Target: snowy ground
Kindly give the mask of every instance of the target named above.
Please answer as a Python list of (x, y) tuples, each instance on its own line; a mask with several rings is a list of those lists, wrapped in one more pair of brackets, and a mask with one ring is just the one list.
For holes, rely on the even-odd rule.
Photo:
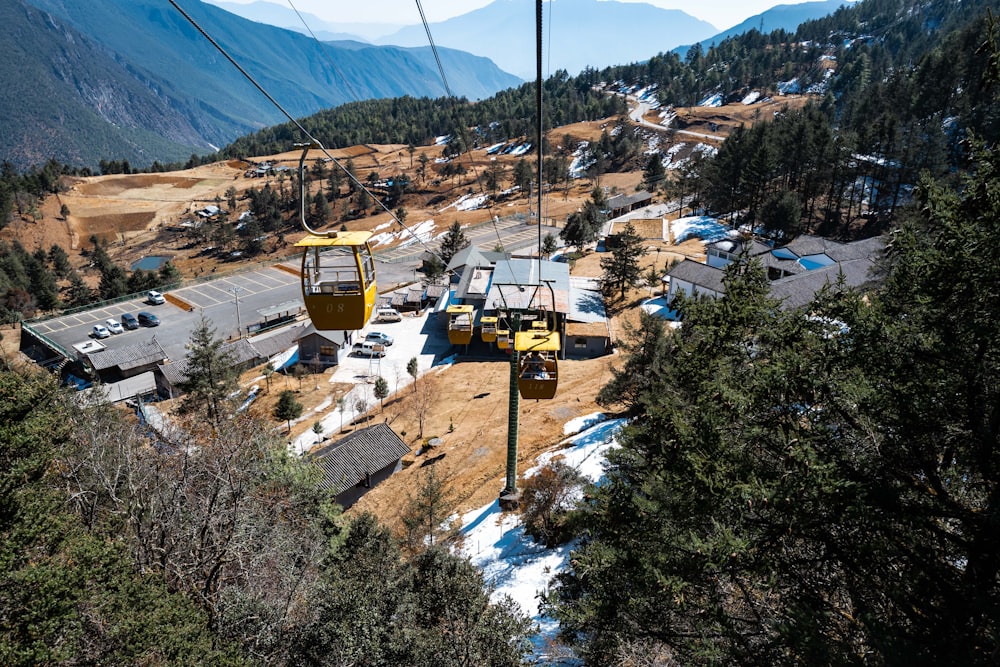
[(467, 194), (462, 196), (457, 200), (439, 210), (440, 214), (452, 208), (461, 211), (476, 210), (482, 207), (488, 201), (489, 196), (484, 194), (480, 195)]
[[(400, 227), (397, 231), (382, 231), (372, 237), (369, 242), (371, 246), (390, 245), (399, 239), (401, 247), (419, 242), (427, 242), (432, 240), (436, 225), (432, 218), (416, 225), (405, 228)], [(386, 223), (377, 227), (375, 231), (390, 227), (393, 223)]]
[(707, 243), (727, 238), (732, 232), (731, 228), (721, 223), (715, 218), (708, 216), (689, 216), (671, 222), (671, 230), (675, 244), (679, 244), (691, 238), (699, 238)]
[[(441, 329), (436, 336), (429, 334), (440, 325), (428, 308), (419, 318), (409, 313), (404, 314), (400, 322), (372, 324), (355, 334), (354, 341), (362, 340), (366, 334), (376, 330), (394, 337), (394, 344), (386, 348), (386, 355), (381, 358), (368, 358), (344, 356), (328, 379), (330, 383), (348, 383), (356, 385), (345, 397), (346, 410), (342, 416), (331, 398), (292, 423), (321, 421), (325, 433), (338, 433), (342, 423), (348, 423), (360, 413), (354, 408), (361, 400), (369, 409), (378, 403), (374, 395), (374, 381), (380, 376), (386, 379), (393, 394), (408, 386), (413, 381), (405, 368), (412, 357), (418, 358), (419, 375), (433, 368), (438, 371), (451, 364), (451, 358), (446, 356), (452, 347)], [(313, 447), (322, 437), (309, 430), (291, 442), (290, 451), (300, 455)]]
[(652, 315), (663, 318), (668, 321), (668, 326), (672, 328), (676, 328), (680, 326), (679, 313), (669, 307), (666, 297), (660, 297), (644, 301), (641, 306), (642, 310)]
[[(549, 580), (567, 565), (572, 544), (549, 550), (525, 534), (518, 515), (500, 512), (498, 500), (490, 504), (462, 516), (463, 552), (484, 573), (485, 579), (495, 587), (494, 598), (509, 595), (538, 626), (538, 631), (532, 639), (534, 658), (537, 664), (575, 665), (580, 663), (570, 657), (552, 654), (552, 641), (558, 628), (555, 620), (539, 613), (539, 595), (548, 589)], [(597, 482), (601, 479), (606, 452), (614, 445), (616, 435), (625, 422), (620, 419), (608, 420), (601, 412), (567, 422), (564, 433), (579, 432), (566, 440), (555, 450), (539, 456), (534, 467), (524, 472), (525, 477), (530, 477), (542, 466), (558, 456), (575, 468), (590, 481)]]

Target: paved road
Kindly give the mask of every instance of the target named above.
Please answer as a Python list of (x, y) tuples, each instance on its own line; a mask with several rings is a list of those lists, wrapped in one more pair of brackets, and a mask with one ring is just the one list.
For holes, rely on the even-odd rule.
[[(507, 251), (523, 249), (537, 242), (538, 230), (536, 226), (515, 218), (498, 219), (495, 225), (489, 222), (465, 228), (465, 235), (474, 246), (490, 251), (502, 239), (503, 246)], [(377, 259), (389, 263), (412, 260), (416, 261), (422, 255), (429, 250), (437, 251), (440, 246), (440, 240), (436, 239), (426, 243), (415, 243), (405, 246), (398, 246), (377, 254)], [(554, 227), (543, 227), (543, 236), (547, 231), (557, 235), (558, 229)]]
[[(660, 124), (651, 122), (645, 119), (645, 114), (651, 110), (651, 106), (648, 103), (640, 101), (630, 95), (627, 99), (636, 105), (629, 112), (629, 118), (642, 126), (662, 132), (669, 132), (671, 129)], [(672, 130), (676, 133), (701, 139), (721, 142), (725, 141), (725, 137), (718, 135), (714, 135), (679, 129)]]

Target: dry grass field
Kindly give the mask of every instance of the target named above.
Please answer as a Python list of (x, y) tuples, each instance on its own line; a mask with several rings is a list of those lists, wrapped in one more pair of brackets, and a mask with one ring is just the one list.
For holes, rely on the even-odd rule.
[[(107, 241), (111, 257), (125, 266), (146, 255), (169, 255), (187, 278), (211, 270), (215, 261), (198, 255), (182, 234), (168, 230), (205, 206), (226, 198), (226, 189), (235, 188), (238, 199), (248, 188), (289, 187), (288, 181), (245, 177), (247, 163), (232, 160), (167, 174), (114, 175), (67, 179), (67, 190), (45, 201), (35, 219), (20, 219), (0, 232), (0, 241), (18, 240), (29, 250), (60, 245), (69, 252), (74, 266), (85, 267), (89, 259), (79, 252), (88, 246), (92, 235)], [(404, 470), (366, 495), (356, 508), (372, 511), (392, 525), (430, 465), (446, 480), (459, 510), (469, 510), (492, 501), (504, 486), (507, 432), (508, 366), (502, 362), (465, 362), (432, 371), (420, 379), (437, 397), (427, 416), (423, 435), (440, 437), (440, 444), (428, 449), (419, 438), (412, 393), (404, 390), (370, 412), (367, 420), (386, 420), (414, 448)], [(465, 193), (481, 191), (476, 179), (493, 160), (482, 149), (462, 158), (467, 173), (461, 178), (420, 181), (416, 173), (421, 154), (427, 154), (429, 171), (442, 150), (437, 146), (418, 147), (413, 156), (402, 145), (366, 145), (331, 151), (336, 159), (352, 159), (363, 182), (371, 170), (384, 176), (407, 174), (418, 188), (404, 199), (407, 226), (433, 219), (439, 232), (456, 221), (466, 225), (529, 210), (526, 197), (474, 212), (444, 208)], [(559, 446), (566, 421), (600, 410), (594, 398), (620, 358), (615, 355), (586, 361), (567, 361), (560, 365), (559, 392), (554, 400), (521, 402), (519, 470), (527, 468), (539, 453)], [(307, 412), (350, 388), (307, 377), (300, 383), (275, 376), (276, 386), (252, 408), (268, 420), (283, 382), (296, 391)], [(703, 247), (696, 241), (670, 247), (649, 224), (641, 231), (650, 250), (643, 263), (662, 271), (672, 259), (703, 256)], [(546, 197), (542, 215), (560, 221), (583, 204), (595, 184), (583, 179)], [(610, 304), (613, 336), (619, 341), (638, 320), (638, 305), (655, 287), (643, 287)], [(615, 122), (614, 118), (562, 127), (550, 133), (554, 146), (567, 134), (578, 140), (595, 140)], [(712, 121), (721, 114), (731, 119), (718, 132), (744, 121), (745, 107), (735, 109), (688, 110), (689, 124)], [(641, 181), (641, 167), (633, 172), (602, 175), (600, 185), (616, 192), (633, 192)], [(573, 275), (599, 276), (600, 254), (591, 253), (574, 262)], [(390, 221), (388, 213), (375, 213), (347, 224), (351, 230), (371, 230)], [(294, 167), (298, 164), (299, 152), (257, 158)], [(290, 234), (282, 247), (272, 242), (269, 252), (287, 256), (298, 234)], [(2, 331), (5, 351), (17, 342), (16, 330)], [(310, 429), (312, 420), (296, 424), (289, 438)], [(242, 379), (248, 386), (261, 372), (255, 368)], [(499, 157), (508, 169), (520, 158)], [(241, 199), (230, 220), (246, 208)], [(64, 219), (59, 213), (64, 205), (70, 212)], [(344, 424), (347, 431), (363, 424)], [(275, 422), (275, 430), (284, 432), (283, 425)]]

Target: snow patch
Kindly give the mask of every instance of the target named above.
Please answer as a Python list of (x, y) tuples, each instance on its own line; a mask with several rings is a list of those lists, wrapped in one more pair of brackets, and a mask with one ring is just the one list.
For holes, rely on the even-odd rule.
[(723, 97), (721, 93), (716, 93), (702, 99), (697, 105), (703, 107), (721, 107), (723, 102)]
[(708, 216), (690, 216), (671, 221), (670, 225), (675, 245), (692, 238), (698, 238), (707, 243), (727, 238), (732, 230), (721, 223), (715, 218)]
[[(551, 578), (566, 567), (573, 544), (547, 550), (525, 533), (518, 515), (501, 513), (498, 500), (461, 517), (463, 541), (462, 552), (482, 572), (486, 581), (495, 587), (493, 597), (495, 601), (506, 595), (513, 599), (538, 627), (538, 632), (532, 638), (534, 664), (552, 664), (552, 657), (546, 653), (558, 630), (557, 622), (539, 612), (539, 600), (547, 591)], [(615, 445), (615, 437), (625, 423), (623, 419), (602, 421), (564, 442), (568, 447), (541, 455), (538, 460), (539, 466), (558, 456), (594, 483), (602, 478), (606, 451)], [(597, 416), (590, 415), (569, 421), (564, 428), (574, 428)], [(524, 473), (529, 477), (537, 467)]]

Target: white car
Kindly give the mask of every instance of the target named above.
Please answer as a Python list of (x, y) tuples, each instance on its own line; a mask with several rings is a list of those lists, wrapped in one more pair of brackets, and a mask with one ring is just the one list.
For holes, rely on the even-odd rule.
[(165, 299), (163, 295), (159, 292), (155, 290), (151, 290), (147, 292), (147, 300), (150, 304), (155, 305), (160, 305), (165, 303)]
[(391, 347), (394, 341), (393, 337), (387, 334), (378, 331), (374, 331), (367, 334), (364, 341)]
[(120, 322), (114, 319), (106, 319), (105, 325), (108, 330), (112, 334), (120, 334), (124, 332), (124, 330)]
[(93, 325), (92, 334), (93, 338), (102, 339), (107, 338), (111, 335), (109, 331), (105, 326), (101, 324)]

